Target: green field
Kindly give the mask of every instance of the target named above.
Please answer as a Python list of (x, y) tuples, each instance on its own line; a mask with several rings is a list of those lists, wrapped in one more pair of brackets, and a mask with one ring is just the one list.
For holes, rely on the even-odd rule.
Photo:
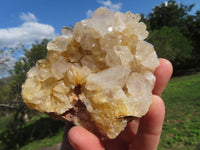
[[(163, 128), (161, 139), (158, 150), (200, 150), (200, 73), (192, 75), (180, 77), (176, 77), (171, 80), (162, 96), (165, 102), (166, 108), (166, 116)], [(44, 116), (36, 118), (24, 126), (24, 130), (22, 133), (26, 134), (26, 139), (23, 146), (19, 148), (22, 150), (32, 150), (43, 147), (52, 145), (62, 141), (63, 124), (56, 121), (49, 119)], [(5, 127), (5, 123), (8, 122), (5, 118), (0, 118), (0, 131)], [(10, 117), (7, 119), (10, 120)], [(0, 144), (1, 147), (1, 141)]]
[(200, 150), (200, 73), (197, 74), (188, 76), (180, 77), (173, 78), (168, 85), (162, 97), (164, 99), (166, 107), (166, 116), (163, 128), (160, 145), (159, 146), (159, 150)]

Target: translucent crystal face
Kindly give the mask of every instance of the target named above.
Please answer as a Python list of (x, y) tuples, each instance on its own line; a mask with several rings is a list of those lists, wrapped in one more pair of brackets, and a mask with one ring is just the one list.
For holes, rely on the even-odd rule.
[(113, 139), (125, 128), (128, 121), (127, 116), (132, 117), (142, 117), (148, 110), (152, 101), (152, 90), (154, 86), (155, 80), (153, 73), (155, 69), (159, 64), (153, 45), (143, 41), (148, 35), (145, 24), (139, 21), (141, 17), (137, 14), (135, 15), (129, 12), (125, 14), (118, 12), (115, 14), (106, 8), (102, 7), (95, 11), (91, 19), (83, 20), (75, 25), (74, 31), (70, 28), (63, 28), (62, 35), (57, 37), (48, 43), (47, 48), (48, 50), (46, 59), (38, 61), (35, 66), (27, 73), (27, 79), (22, 87), (22, 94), (24, 101), (30, 108), (35, 109), (41, 112), (54, 113), (59, 116), (74, 122), (77, 125), (81, 125), (96, 134)]

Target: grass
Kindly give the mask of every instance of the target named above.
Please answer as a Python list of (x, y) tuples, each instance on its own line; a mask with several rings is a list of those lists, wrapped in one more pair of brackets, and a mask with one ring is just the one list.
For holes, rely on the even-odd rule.
[[(0, 150), (20, 149), (25, 150), (30, 150), (48, 146), (50, 146), (59, 142), (62, 140), (62, 136), (64, 128), (64, 123), (60, 121), (57, 121), (53, 120), (46, 115), (42, 114), (43, 115), (36, 116), (34, 117), (28, 122), (24, 125), (23, 126), (21, 130), (17, 128), (13, 131), (15, 133), (9, 134), (7, 134), (12, 132), (8, 127), (6, 129), (5, 127), (0, 129), (0, 134), (2, 141), (0, 139)], [(7, 120), (5, 119), (6, 121), (10, 119), (11, 118), (7, 118)]]
[(20, 148), (20, 150), (29, 150), (38, 149), (44, 147), (51, 146), (62, 141), (63, 129), (61, 129), (57, 134), (51, 137), (47, 137), (43, 139), (39, 140), (36, 140), (30, 143), (29, 143), (23, 147)]
[[(38, 149), (44, 147), (51, 146), (62, 141), (63, 132), (64, 128), (64, 123), (60, 121), (56, 121), (49, 118), (44, 114), (40, 115), (42, 116), (35, 116), (37, 117), (33, 118), (33, 121), (28, 123), (27, 126), (27, 131), (32, 131), (37, 130), (40, 132), (36, 132), (35, 135), (31, 135), (33, 136), (35, 140), (30, 141), (32, 142), (27, 142), (25, 146), (21, 147), (20, 150), (29, 150)], [(38, 138), (35, 138), (35, 136), (38, 136)], [(39, 133), (41, 135), (36, 135)]]
[[(193, 75), (173, 78), (169, 83), (165, 91), (162, 96), (165, 102), (166, 110), (166, 115), (163, 127), (163, 131), (161, 137), (161, 139), (158, 150), (200, 150), (200, 73), (198, 73)], [(25, 141), (24, 146), (19, 149), (21, 150), (32, 150), (44, 147), (53, 145), (62, 141), (63, 128), (63, 124), (53, 120), (49, 119), (44, 116), (34, 118), (28, 123), (24, 126), (23, 131), (27, 140)], [(0, 120), (0, 131), (4, 127), (9, 120), (10, 119), (2, 118)]]
[(200, 148), (200, 73), (197, 74), (188, 76), (180, 77), (173, 78), (168, 85), (162, 97), (164, 99), (166, 107), (166, 116), (165, 121), (163, 126), (163, 130), (159, 147), (159, 150), (199, 150)]

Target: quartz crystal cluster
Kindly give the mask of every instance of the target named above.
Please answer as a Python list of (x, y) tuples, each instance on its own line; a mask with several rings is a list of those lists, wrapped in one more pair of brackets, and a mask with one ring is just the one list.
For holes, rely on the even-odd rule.
[(114, 139), (126, 126), (128, 122), (136, 117), (142, 117), (148, 110), (152, 101), (152, 90), (154, 86), (155, 80), (153, 73), (155, 69), (159, 64), (157, 56), (152, 45), (143, 40), (149, 35), (146, 29), (146, 25), (140, 21), (140, 15), (128, 12), (124, 14), (120, 12), (115, 13), (102, 6), (94, 12), (92, 18), (76, 23), (74, 29), (66, 28), (62, 28), (62, 35), (55, 38), (47, 44), (48, 53), (45, 59), (39, 60), (36, 64), (27, 74), (27, 79), (22, 87), (22, 94), (24, 101), (28, 107), (35, 109), (41, 112), (52, 114), (72, 122), (76, 125), (80, 125), (86, 128), (92, 132), (103, 137)]

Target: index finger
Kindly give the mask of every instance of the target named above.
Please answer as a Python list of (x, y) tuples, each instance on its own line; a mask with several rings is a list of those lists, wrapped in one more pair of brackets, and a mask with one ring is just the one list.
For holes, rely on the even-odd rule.
[(165, 88), (168, 82), (171, 77), (173, 70), (172, 64), (167, 60), (162, 58), (159, 59), (160, 63), (160, 64), (156, 69), (154, 73), (154, 74), (156, 77), (156, 82), (154, 88), (152, 92), (153, 92), (153, 94), (160, 96), (161, 96), (161, 95)]

